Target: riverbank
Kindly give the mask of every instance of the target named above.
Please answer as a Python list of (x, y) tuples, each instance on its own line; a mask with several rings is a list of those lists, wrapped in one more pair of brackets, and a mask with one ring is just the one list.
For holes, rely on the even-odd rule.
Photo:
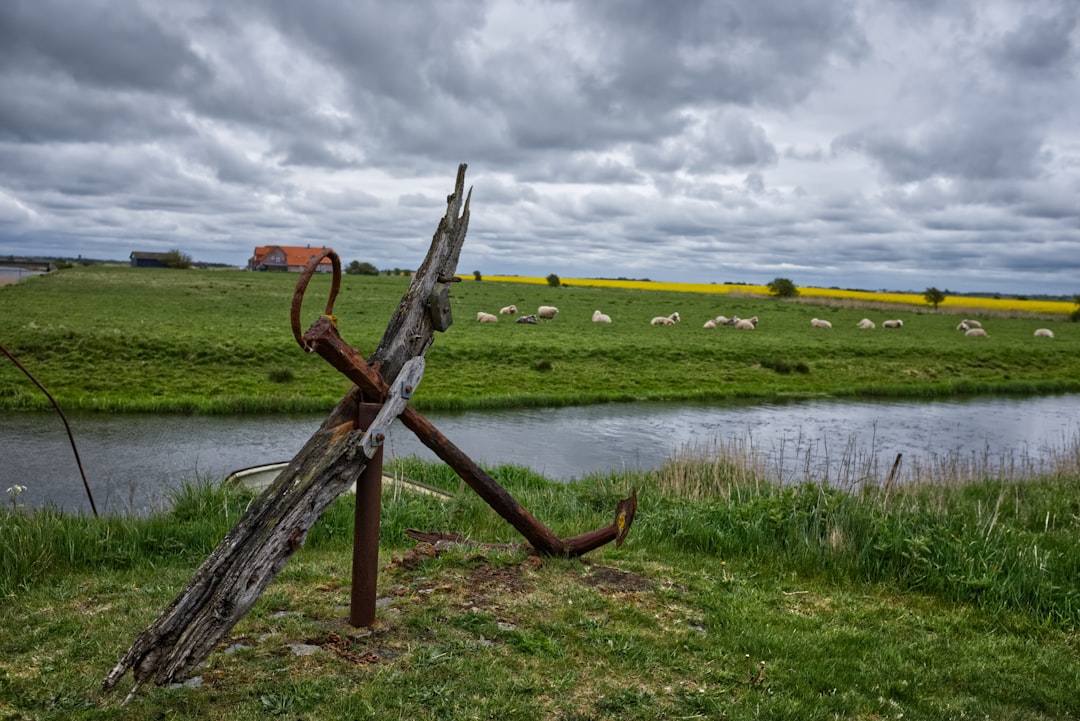
[(250, 496), (220, 488), (188, 489), (169, 511), (142, 520), (0, 510), (0, 595), (0, 716), (42, 719), (238, 719), (270, 714), (296, 718), (620, 718), (718, 717), (935, 719), (964, 717), (1066, 719), (1080, 714), (1074, 690), (1080, 662), (1075, 632), (1080, 621), (1080, 550), (1075, 543), (1080, 474), (1075, 467), (1023, 484), (990, 479), (960, 485), (939, 483), (854, 494), (821, 486), (781, 487), (731, 457), (675, 461), (654, 473), (626, 473), (561, 485), (512, 467), (497, 470), (495, 479), (549, 526), (567, 535), (607, 523), (615, 500), (637, 486), (641, 506), (628, 540), (621, 548), (604, 547), (578, 561), (540, 560), (521, 550), (461, 546), (436, 550), (414, 547), (403, 529), (454, 530), (477, 542), (518, 542), (516, 534), (442, 465), (412, 464), (407, 475), (461, 495), (449, 504), (413, 494), (384, 493), (376, 626), (360, 631), (346, 625), (352, 504), (340, 499), (313, 529), (305, 546), (192, 681), (180, 689), (145, 687), (123, 708), (123, 693), (102, 695), (100, 681), (140, 630), (162, 611), (242, 512)]
[[(1051, 393), (1080, 391), (1080, 326), (1062, 317), (997, 314), (984, 318), (989, 338), (970, 338), (955, 330), (960, 316), (918, 308), (890, 310), (791, 302), (778, 299), (623, 289), (464, 281), (453, 285), (451, 304), (455, 322), (430, 348), (425, 376), (411, 404), (421, 410), (551, 406), (646, 400), (703, 400), (838, 397), (935, 397), (987, 393)], [(95, 266), (74, 268), (0, 289), (0, 338), (65, 408), (114, 412), (221, 413), (326, 413), (351, 385), (317, 356), (305, 354), (293, 341), (287, 313), (296, 278), (293, 274), (211, 270), (182, 271)], [(405, 277), (344, 276), (335, 311), (343, 337), (366, 354), (372, 353), (409, 282)], [(7, 360), (0, 364), (0, 410), (48, 409), (49, 401)], [(477, 311), (495, 312), (511, 303), (525, 311), (552, 304), (561, 310), (554, 320), (533, 325), (515, 324), (508, 315), (495, 324), (476, 324)], [(703, 327), (704, 321), (719, 315), (760, 318), (756, 331)], [(329, 289), (329, 278), (314, 278), (308, 293), (312, 307), (303, 322), (310, 323)], [(675, 326), (652, 326), (649, 319), (678, 311), (683, 321)], [(610, 326), (590, 322), (596, 308), (613, 317)], [(866, 315), (879, 326), (873, 331), (859, 330), (855, 324)], [(830, 320), (832, 330), (810, 328), (813, 316)], [(1054, 330), (1054, 339), (1032, 337), (1039, 326)], [(904, 320), (902, 329), (882, 329), (886, 318)]]

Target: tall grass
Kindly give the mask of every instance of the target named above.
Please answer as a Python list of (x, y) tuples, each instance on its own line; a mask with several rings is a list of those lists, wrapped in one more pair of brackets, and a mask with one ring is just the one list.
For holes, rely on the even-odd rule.
[[(725, 565), (769, 568), (770, 572), (846, 583), (883, 585), (905, 592), (912, 591), (1057, 628), (1080, 629), (1080, 439), (1035, 455), (995, 457), (990, 453), (883, 464), (846, 446), (829, 466), (817, 464), (803, 448), (766, 458), (742, 441), (683, 450), (657, 470), (601, 474), (567, 484), (553, 482), (526, 468), (510, 465), (487, 469), (521, 504), (562, 537), (610, 524), (617, 500), (637, 487), (640, 508), (626, 547), (655, 561), (691, 558), (711, 566), (720, 578), (727, 573)], [(171, 509), (140, 518), (109, 516), (97, 519), (45, 509), (32, 511), (6, 506), (0, 511), (0, 595), (17, 594), (51, 576), (86, 567), (150, 569), (159, 564), (196, 564), (219, 543), (250, 500), (249, 493), (201, 482), (178, 491)], [(459, 532), (476, 541), (521, 543), (519, 534), (442, 464), (403, 458), (387, 465), (386, 473), (404, 475), (452, 492), (450, 501), (415, 495), (388, 485), (383, 494), (381, 544), (388, 550), (410, 546), (406, 528)], [(318, 521), (307, 540), (311, 548), (348, 550), (352, 542), (353, 497), (342, 497)]]
[(210, 553), (240, 516), (252, 496), (240, 489), (202, 482), (183, 487), (173, 495), (171, 510), (157, 512), (145, 517), (110, 515), (94, 518), (86, 515), (68, 514), (50, 507), (29, 511), (9, 506), (0, 507), (0, 596), (4, 596), (66, 571), (89, 567), (118, 568), (147, 568), (159, 563), (196, 562)]
[(770, 565), (778, 563), (801, 574), (851, 581), (884, 583), (992, 610), (1023, 613), (1038, 621), (1072, 629), (1080, 625), (1080, 457), (1080, 438), (1042, 458), (1022, 457), (1009, 465), (987, 455), (915, 463), (905, 478), (855, 457), (842, 477), (822, 477), (807, 463), (798, 482), (780, 481), (765, 461), (739, 446), (718, 446), (710, 450), (684, 453), (656, 471), (641, 475), (642, 501), (648, 509), (633, 530), (638, 541), (696, 554), (707, 553), (718, 559), (745, 558)]

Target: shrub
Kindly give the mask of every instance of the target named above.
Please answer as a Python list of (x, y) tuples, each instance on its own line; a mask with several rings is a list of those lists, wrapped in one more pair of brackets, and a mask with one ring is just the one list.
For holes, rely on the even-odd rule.
[(767, 285), (771, 294), (783, 298), (795, 297), (799, 295), (799, 291), (795, 285), (790, 279), (777, 277)]
[(354, 260), (349, 263), (345, 270), (345, 274), (356, 275), (368, 275), (375, 276), (379, 275), (378, 269), (372, 264), (368, 262), (361, 262)]

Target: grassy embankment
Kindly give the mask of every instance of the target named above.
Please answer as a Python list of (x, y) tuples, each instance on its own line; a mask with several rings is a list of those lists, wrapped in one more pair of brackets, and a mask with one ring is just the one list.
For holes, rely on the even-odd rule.
[[(704, 400), (812, 396), (936, 396), (960, 393), (1077, 391), (1080, 387), (1080, 326), (1067, 321), (1068, 303), (1060, 313), (1024, 313), (1025, 303), (961, 312), (984, 319), (990, 338), (966, 338), (956, 330), (957, 314), (891, 302), (884, 306), (853, 298), (822, 298), (818, 304), (753, 296), (574, 285), (558, 288), (538, 284), (466, 280), (452, 287), (453, 327), (437, 337), (414, 405), (421, 409), (570, 404), (630, 400)], [(325, 411), (343, 395), (350, 384), (318, 357), (305, 355), (294, 343), (287, 316), (296, 275), (218, 271), (176, 271), (97, 266), (73, 269), (0, 289), (0, 338), (68, 409), (218, 413)], [(343, 337), (370, 355), (408, 284), (405, 277), (345, 276), (335, 311)], [(48, 401), (9, 362), (0, 363), (0, 409), (45, 409)], [(544, 303), (561, 308), (556, 320), (526, 327), (504, 317), (494, 326), (474, 322), (477, 310), (495, 311), (511, 302), (527, 312)], [(701, 328), (704, 321), (719, 314), (761, 318), (755, 332)], [(304, 324), (311, 322), (324, 305), (329, 278), (315, 278), (309, 290)], [(649, 326), (651, 317), (679, 312), (684, 322), (674, 327)], [(592, 324), (590, 315), (598, 308), (615, 318), (611, 326)], [(878, 330), (861, 332), (854, 326), (864, 315), (878, 322)], [(883, 330), (879, 323), (891, 316), (905, 321), (903, 330)], [(815, 315), (834, 323), (830, 332), (809, 328)], [(1032, 338), (1034, 328), (1053, 328), (1054, 340)]]
[[(318, 523), (307, 543), (186, 689), (143, 688), (126, 707), (119, 706), (128, 686), (110, 696), (100, 693), (100, 680), (140, 630), (162, 611), (242, 511), (248, 497), (216, 488), (184, 493), (169, 512), (143, 519), (102, 519), (6, 509), (0, 512), (0, 719), (383, 719), (608, 719), (737, 718), (812, 719), (1075, 718), (1080, 714), (1080, 543), (1080, 449), (1074, 448), (1051, 477), (1023, 483), (987, 479), (858, 493), (808, 484), (780, 489), (738, 455), (674, 461), (657, 471), (596, 477), (555, 485), (513, 466), (495, 470), (496, 479), (559, 533), (569, 534), (606, 524), (617, 497), (635, 484), (642, 507), (626, 545), (599, 549), (580, 561), (530, 559), (525, 551), (457, 547), (431, 555), (412, 545), (403, 529), (457, 530), (478, 541), (519, 541), (512, 530), (470, 491), (448, 502), (388, 491), (384, 494), (379, 595), (387, 600), (370, 631), (347, 627), (352, 499), (341, 498)], [(407, 462), (398, 471), (445, 488), (459, 488), (447, 468)]]

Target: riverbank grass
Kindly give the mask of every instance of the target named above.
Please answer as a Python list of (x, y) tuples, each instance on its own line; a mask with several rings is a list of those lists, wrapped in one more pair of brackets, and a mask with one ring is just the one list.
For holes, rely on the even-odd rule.
[(443, 466), (410, 460), (394, 471), (456, 493), (450, 502), (386, 489), (383, 500), (377, 624), (361, 631), (347, 626), (352, 498), (340, 498), (315, 526), (306, 544), (187, 687), (145, 687), (124, 707), (124, 690), (103, 696), (99, 682), (134, 638), (167, 605), (250, 499), (242, 491), (209, 485), (184, 491), (172, 510), (147, 518), (90, 518), (6, 507), (0, 516), (3, 575), (0, 579), (0, 717), (47, 719), (431, 718), (620, 719), (755, 717), (802, 719), (863, 718), (1076, 718), (1080, 654), (1076, 632), (1080, 618), (1080, 472), (1074, 467), (1020, 483), (992, 478), (885, 489), (777, 485), (743, 459), (715, 456), (678, 458), (654, 472), (603, 475), (559, 485), (514, 465), (491, 470), (497, 481), (558, 533), (568, 535), (609, 523), (616, 499), (637, 486), (641, 507), (626, 545), (599, 549), (578, 560), (538, 559), (518, 547), (416, 545), (404, 529), (457, 530), (476, 543), (517, 543), (521, 538)]

